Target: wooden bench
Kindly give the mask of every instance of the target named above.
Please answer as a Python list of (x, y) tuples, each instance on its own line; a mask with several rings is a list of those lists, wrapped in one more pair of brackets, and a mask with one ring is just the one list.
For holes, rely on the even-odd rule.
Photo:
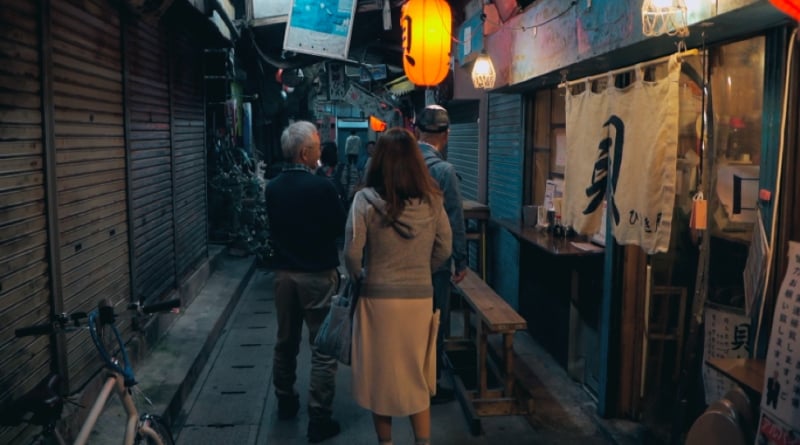
[[(461, 296), (466, 305), (464, 312), (464, 337), (450, 339), (445, 348), (449, 351), (459, 349), (458, 343), (471, 342), (475, 349), (475, 377), (476, 389), (467, 389), (461, 377), (454, 372), (455, 388), (466, 414), (470, 421), (472, 434), (480, 434), (480, 416), (527, 414), (530, 406), (520, 403), (515, 396), (515, 382), (513, 340), (515, 331), (527, 329), (527, 322), (501, 297), (473, 271), (468, 269), (466, 277), (459, 283), (454, 285), (456, 293)], [(502, 349), (499, 353), (499, 366), (491, 357), (488, 338), (490, 334), (500, 334), (502, 338)], [(496, 377), (495, 381), (500, 383), (499, 387), (489, 387), (489, 372), (493, 372)], [(475, 317), (474, 324), (470, 318), (472, 313)]]

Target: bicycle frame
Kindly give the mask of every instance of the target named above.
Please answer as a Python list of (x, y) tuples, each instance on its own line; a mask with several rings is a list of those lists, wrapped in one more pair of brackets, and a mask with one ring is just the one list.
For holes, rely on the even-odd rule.
[(125, 410), (127, 418), (123, 445), (133, 445), (136, 433), (139, 432), (150, 438), (158, 445), (164, 445), (157, 433), (150, 428), (147, 424), (140, 423), (139, 414), (129, 390), (124, 386), (124, 378), (120, 373), (113, 371), (109, 371), (104, 385), (81, 428), (75, 440), (74, 445), (86, 445), (90, 435), (94, 428), (108, 400), (112, 395), (112, 390), (118, 396)]
[[(137, 384), (123, 339), (114, 322), (117, 316), (113, 307), (102, 299), (97, 309), (87, 314), (80, 312), (53, 316), (51, 322), (22, 327), (15, 330), (15, 337), (52, 335), (80, 328), (80, 320), (87, 317), (87, 326), (100, 357), (105, 366), (105, 382), (81, 427), (73, 445), (86, 445), (109, 398), (115, 393), (119, 398), (127, 415), (123, 445), (133, 445), (135, 441), (143, 436), (149, 439), (148, 444), (165, 445), (165, 441), (160, 434), (166, 434), (166, 443), (173, 444), (169, 428), (159, 417), (146, 414), (140, 415), (132, 396), (130, 388)], [(43, 426), (43, 432), (37, 437), (56, 440), (61, 445), (67, 445), (55, 426), (60, 418), (63, 398), (57, 391), (58, 377), (57, 374), (42, 381), (38, 386), (21, 398), (20, 408), (24, 408), (20, 416), (33, 412), (33, 418), (44, 416), (45, 424), (40, 417), (36, 423)], [(163, 312), (180, 306), (180, 300), (176, 299), (145, 306), (138, 303), (128, 305), (127, 310), (135, 310), (142, 315), (158, 312)], [(108, 326), (113, 332), (121, 361), (107, 351), (102, 338), (102, 326)], [(17, 425), (24, 420), (20, 417), (16, 423), (7, 423), (11, 425)]]

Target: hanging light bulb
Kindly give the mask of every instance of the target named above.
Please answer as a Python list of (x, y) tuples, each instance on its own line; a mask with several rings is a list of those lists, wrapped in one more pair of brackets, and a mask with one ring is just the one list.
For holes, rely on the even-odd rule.
[(477, 89), (490, 89), (494, 87), (496, 78), (496, 75), (493, 64), (491, 59), (484, 49), (474, 61), (473, 67), (471, 75), (473, 86)]
[(672, 36), (687, 37), (689, 34), (687, 12), (688, 9), (684, 0), (644, 0), (642, 7), (642, 31), (643, 35), (648, 37), (659, 36), (664, 34)]

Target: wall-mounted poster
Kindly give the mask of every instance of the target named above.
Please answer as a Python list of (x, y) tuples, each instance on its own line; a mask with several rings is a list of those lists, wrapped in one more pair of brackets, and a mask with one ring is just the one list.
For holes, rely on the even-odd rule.
[(718, 371), (710, 367), (706, 362), (712, 358), (746, 358), (750, 357), (749, 346), (751, 327), (750, 319), (739, 311), (720, 306), (709, 306), (704, 309), (704, 336), (703, 365), (702, 370), (706, 400), (708, 404), (723, 398), (728, 391), (736, 386), (735, 382)]
[(788, 265), (779, 291), (776, 296), (774, 313), (766, 358), (764, 382), (761, 403), (762, 412), (787, 425), (797, 428), (800, 423), (800, 334), (800, 263), (800, 243), (788, 241)]
[(285, 35), (283, 49), (287, 51), (291, 51), (340, 59), (347, 59), (356, 5), (356, 0), (293, 0)]

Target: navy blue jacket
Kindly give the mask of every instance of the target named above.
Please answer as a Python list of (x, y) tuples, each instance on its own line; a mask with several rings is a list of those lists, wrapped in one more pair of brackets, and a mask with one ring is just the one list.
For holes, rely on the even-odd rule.
[(327, 178), (316, 175), (307, 167), (300, 165), (289, 165), (274, 179), (267, 184), (265, 192), (266, 205), (270, 229), (270, 236), (275, 253), (272, 264), (275, 269), (311, 272), (318, 272), (334, 268), (340, 264), (336, 239), (343, 234), (346, 218), (346, 214), (334, 185)]

